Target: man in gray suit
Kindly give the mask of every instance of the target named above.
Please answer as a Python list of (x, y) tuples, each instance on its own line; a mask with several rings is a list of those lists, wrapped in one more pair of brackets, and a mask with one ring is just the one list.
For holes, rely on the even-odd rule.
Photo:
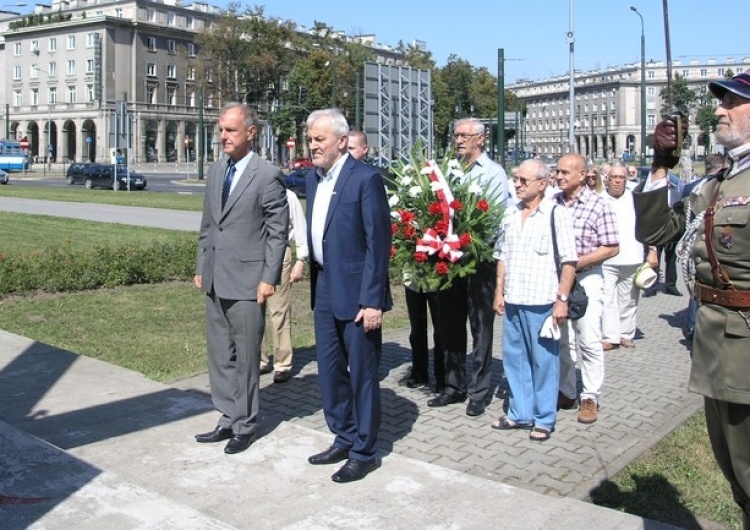
[(259, 396), (259, 371), (262, 339), (264, 331), (265, 300), (274, 293), (274, 286), (280, 283), (283, 258), (288, 239), (289, 214), (285, 188), (280, 170), (259, 157), (251, 148), (259, 133), (260, 123), (254, 111), (239, 103), (229, 103), (222, 110), (218, 124), (221, 146), (226, 157), (209, 167), (200, 230), (195, 285), (206, 293), (206, 317), (209, 379), (213, 403), (221, 416), (214, 431), (195, 435), (199, 443), (212, 443), (229, 439), (224, 451), (228, 454), (239, 453), (248, 448), (256, 439)]

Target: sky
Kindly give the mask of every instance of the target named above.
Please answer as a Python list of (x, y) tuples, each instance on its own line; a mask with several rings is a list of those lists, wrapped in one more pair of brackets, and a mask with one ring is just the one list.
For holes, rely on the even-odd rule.
[[(245, 6), (264, 6), (266, 16), (291, 20), (311, 28), (316, 20), (348, 34), (375, 34), (377, 42), (395, 47), (400, 40), (408, 43), (414, 40), (425, 41), (439, 67), (443, 66), (452, 53), (474, 65), (487, 67), (494, 76), (498, 73), (498, 48), (504, 48), (506, 85), (522, 78), (535, 79), (567, 74), (569, 67), (569, 48), (565, 38), (570, 26), (570, 0), (473, 0), (466, 4), (459, 0), (373, 0), (366, 2), (351, 0), (263, 0), (241, 4)], [(573, 24), (575, 39), (575, 68), (584, 71), (640, 61), (641, 18), (628, 7), (634, 5), (643, 16), (646, 41), (646, 60), (665, 60), (663, 0), (573, 0)], [(738, 62), (750, 55), (747, 33), (739, 27), (750, 12), (747, 0), (671, 0), (668, 5), (672, 59), (687, 63), (692, 58), (704, 63), (711, 59), (723, 60), (733, 56)], [(226, 6), (225, 0), (218, 0), (215, 5)]]

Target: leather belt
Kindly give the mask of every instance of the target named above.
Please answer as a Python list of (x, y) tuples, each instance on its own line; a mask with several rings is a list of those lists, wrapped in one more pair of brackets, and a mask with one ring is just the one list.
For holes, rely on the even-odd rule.
[(727, 308), (743, 310), (750, 309), (750, 290), (724, 289), (717, 289), (698, 283), (698, 297), (700, 301), (715, 304)]

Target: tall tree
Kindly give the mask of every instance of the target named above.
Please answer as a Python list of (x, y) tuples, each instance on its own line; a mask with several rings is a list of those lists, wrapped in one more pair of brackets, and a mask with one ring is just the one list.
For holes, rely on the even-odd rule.
[(698, 97), (698, 93), (689, 87), (687, 80), (679, 74), (675, 74), (672, 83), (672, 87), (671, 94), (666, 86), (660, 92), (660, 96), (664, 102), (661, 109), (662, 115), (668, 115), (676, 109), (681, 112), (684, 116), (689, 117), (697, 105)]

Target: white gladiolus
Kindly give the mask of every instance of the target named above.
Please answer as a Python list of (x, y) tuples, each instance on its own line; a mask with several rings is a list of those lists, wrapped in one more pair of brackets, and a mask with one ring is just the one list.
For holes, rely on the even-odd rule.
[(448, 167), (451, 169), (455, 169), (459, 168), (459, 170), (461, 166), (458, 160), (454, 159), (450, 159), (448, 162)]
[(408, 173), (414, 171), (414, 167), (412, 165), (408, 164), (406, 164), (403, 168), (403, 173)]
[(469, 186), (468, 192), (473, 194), (476, 195), (481, 195), (483, 191), (481, 186), (475, 183), (474, 183)]
[(400, 180), (400, 184), (403, 186), (409, 186), (411, 185), (413, 181), (412, 177), (407, 176), (403, 176)]
[(399, 198), (397, 195), (393, 195), (389, 198), (388, 203), (391, 208), (392, 208), (396, 206), (399, 202)]
[(409, 188), (408, 192), (411, 197), (416, 197), (420, 195), (422, 191), (422, 190), (421, 186), (413, 186)]
[(451, 175), (453, 175), (460, 178), (464, 176), (465, 175), (464, 171), (459, 168), (454, 168), (450, 170)]

